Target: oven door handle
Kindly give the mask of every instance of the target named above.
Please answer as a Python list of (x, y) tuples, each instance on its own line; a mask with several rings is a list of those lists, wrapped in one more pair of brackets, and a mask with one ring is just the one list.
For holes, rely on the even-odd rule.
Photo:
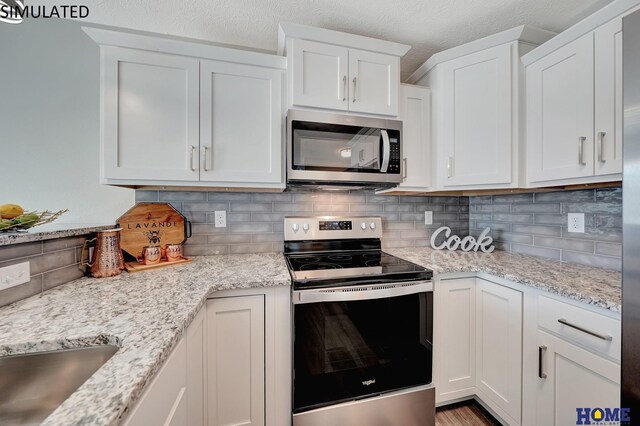
[(418, 283), (407, 282), (388, 284), (377, 284), (358, 286), (339, 287), (326, 289), (293, 291), (293, 304), (299, 304), (329, 302), (336, 302), (366, 300), (395, 297), (400, 296), (433, 291), (433, 285), (431, 281), (416, 282)]
[(383, 149), (381, 166), (380, 171), (382, 173), (386, 173), (388, 168), (390, 157), (390, 142), (387, 130), (381, 129), (381, 133), (383, 144)]

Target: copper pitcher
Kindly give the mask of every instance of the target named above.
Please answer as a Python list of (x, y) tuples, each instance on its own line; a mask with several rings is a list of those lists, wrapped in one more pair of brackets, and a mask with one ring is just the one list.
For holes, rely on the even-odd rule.
[(97, 278), (109, 277), (119, 275), (124, 268), (124, 260), (120, 246), (120, 228), (115, 229), (106, 230), (96, 232), (96, 237), (90, 240), (85, 241), (82, 251), (81, 259), (84, 259), (84, 251), (87, 243), (95, 242), (93, 252), (90, 261), (83, 264), (90, 267), (90, 275)]

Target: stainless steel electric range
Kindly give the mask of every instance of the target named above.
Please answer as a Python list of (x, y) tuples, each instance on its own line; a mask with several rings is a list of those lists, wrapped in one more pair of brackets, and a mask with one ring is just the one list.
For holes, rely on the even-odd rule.
[(435, 391), (432, 385), (432, 352), (433, 314), (432, 271), (381, 251), (382, 226), (380, 217), (287, 217), (285, 221), (285, 255), (293, 283), (293, 426), (357, 425), (435, 425)]

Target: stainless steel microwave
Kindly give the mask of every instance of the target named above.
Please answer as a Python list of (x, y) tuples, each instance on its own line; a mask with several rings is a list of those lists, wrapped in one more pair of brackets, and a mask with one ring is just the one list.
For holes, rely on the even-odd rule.
[(291, 186), (308, 185), (352, 188), (361, 187), (386, 188), (397, 186), (402, 180), (402, 121), (301, 110), (289, 110), (287, 118), (287, 183)]

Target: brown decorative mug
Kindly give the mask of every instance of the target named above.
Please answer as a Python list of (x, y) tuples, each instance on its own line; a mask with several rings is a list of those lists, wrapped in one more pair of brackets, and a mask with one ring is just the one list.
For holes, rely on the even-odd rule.
[(176, 261), (182, 259), (182, 245), (180, 244), (168, 244), (165, 249), (166, 257), (167, 261), (171, 262)]
[(161, 248), (158, 246), (145, 246), (142, 251), (142, 256), (141, 260), (143, 264), (147, 265), (151, 265), (159, 263), (161, 259)]

